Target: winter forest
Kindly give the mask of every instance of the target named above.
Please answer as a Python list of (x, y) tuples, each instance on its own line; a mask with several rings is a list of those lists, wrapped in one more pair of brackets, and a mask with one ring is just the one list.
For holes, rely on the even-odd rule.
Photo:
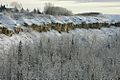
[(16, 1), (10, 4), (13, 7), (8, 7), (5, 5), (1, 4), (0, 9), (0, 80), (120, 80), (120, 15), (108, 14), (104, 14), (96, 12), (82, 13), (75, 14), (71, 11), (65, 8), (56, 6), (50, 3), (46, 3), (45, 7), (43, 12), (38, 9), (29, 10), (29, 8), (25, 9), (19, 4)]

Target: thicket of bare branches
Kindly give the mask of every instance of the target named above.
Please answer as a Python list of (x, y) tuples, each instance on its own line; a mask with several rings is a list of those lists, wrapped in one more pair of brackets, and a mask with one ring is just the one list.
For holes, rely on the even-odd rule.
[(63, 15), (67, 16), (72, 15), (72, 11), (70, 11), (65, 8), (54, 6), (53, 4), (49, 3), (47, 3), (44, 8), (44, 12), (45, 14), (56, 15)]

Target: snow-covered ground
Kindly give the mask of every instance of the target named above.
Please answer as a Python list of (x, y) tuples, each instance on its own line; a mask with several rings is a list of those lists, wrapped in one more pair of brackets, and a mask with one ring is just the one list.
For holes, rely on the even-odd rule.
[[(43, 79), (43, 80), (47, 79), (54, 80), (58, 79), (67, 80), (65, 79), (72, 80), (70, 79), (79, 80), (77, 79), (84, 80), (91, 80), (92, 78), (100, 80), (103, 80), (118, 79), (120, 72), (120, 48), (120, 28), (113, 27), (111, 28), (103, 28), (99, 30), (97, 29), (88, 29), (90, 30), (83, 29), (79, 29), (71, 30), (69, 33), (63, 32), (61, 34), (56, 31), (53, 30), (48, 32), (41, 32), (43, 33), (36, 32), (26, 33), (22, 32), (18, 34), (13, 35), (12, 37), (8, 37), (2, 34), (0, 34), (0, 79), (3, 80), (17, 80), (17, 71), (22, 70), (22, 76), (24, 80), (36, 80)], [(18, 64), (18, 57), (20, 41), (22, 42), (21, 47), (22, 59), (22, 63), (20, 67)]]
[(51, 23), (59, 23), (63, 24), (67, 23), (80, 24), (83, 22), (88, 23), (111, 23), (120, 22), (120, 15), (107, 15), (91, 16), (58, 16), (46, 15), (40, 14), (24, 13), (9, 13), (5, 12), (7, 13), (3, 12), (5, 13), (0, 13), (0, 25), (4, 25), (2, 26), (9, 28), (7, 29), (13, 30), (13, 26), (14, 28), (17, 24), (22, 25), (26, 24), (25, 23), (29, 25), (35, 24), (37, 25), (41, 25)]
[[(69, 33), (64, 32), (58, 33), (57, 31), (53, 30), (46, 32), (41, 32), (41, 33), (33, 31), (31, 32), (20, 32), (19, 34), (15, 34), (11, 37), (5, 36), (4, 34), (0, 34), (0, 80), (17, 80), (18, 72), (21, 72), (23, 80), (46, 80), (44, 79), (53, 80), (86, 80), (111, 80), (111, 79), (115, 80), (119, 79), (120, 75), (120, 48), (120, 28), (118, 27), (109, 27), (111, 28), (91, 29), (80, 29), (70, 30)], [(7, 29), (13, 30), (13, 28), (19, 24), (20, 25), (24, 25), (25, 22), (29, 25), (30, 25), (34, 24), (39, 25), (51, 23), (59, 23), (63, 24), (67, 23), (80, 24), (83, 22), (88, 23), (113, 23), (120, 22), (120, 15), (110, 15), (88, 16), (59, 16), (43, 15), (19, 13), (0, 13), (0, 26), (3, 26), (9, 28)], [(19, 59), (22, 59), (22, 64), (18, 64)], [(18, 58), (21, 56), (23, 58)], [(21, 54), (23, 55), (18, 55)]]

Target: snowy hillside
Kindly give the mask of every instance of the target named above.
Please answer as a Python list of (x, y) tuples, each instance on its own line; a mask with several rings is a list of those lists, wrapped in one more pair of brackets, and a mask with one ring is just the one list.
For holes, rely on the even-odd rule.
[[(3, 12), (5, 13), (0, 13), (0, 80), (19, 80), (21, 77), (21, 80), (111, 80), (111, 79), (115, 80), (119, 80), (120, 78), (120, 48), (120, 15), (110, 15), (88, 16), (55, 16), (39, 14), (25, 13), (7, 13)], [(5, 35), (10, 34), (15, 34), (10, 37)]]
[(16, 34), (11, 37), (3, 36), (5, 35), (0, 35), (0, 79), (3, 80), (17, 80), (18, 72), (16, 71), (20, 71), (22, 75), (23, 80), (37, 80), (41, 79), (46, 80), (44, 79), (55, 80), (67, 80), (65, 79), (72, 80), (70, 79), (78, 80), (82, 80), (80, 79), (86, 80), (90, 80), (94, 78), (94, 79), (103, 80), (118, 79), (119, 77), (120, 71), (119, 67), (120, 67), (120, 38), (120, 28), (112, 27), (114, 28), (102, 28), (101, 30), (95, 29), (88, 29), (90, 30), (82, 29), (78, 29), (72, 30), (68, 33), (64, 32), (60, 33), (54, 30), (47, 32), (41, 32), (43, 33), (35, 32), (27, 33), (21, 32), (23, 33)]
[(17, 24), (21, 25), (22, 26), (26, 25), (24, 24), (30, 25), (34, 24), (39, 26), (39, 25), (55, 23), (66, 24), (66, 23), (81, 24), (83, 22), (87, 24), (90, 23), (107, 23), (111, 24), (109, 23), (119, 22), (120, 20), (120, 15), (105, 15), (104, 17), (98, 16), (97, 17), (91, 16), (57, 16), (45, 15), (39, 14), (25, 13), (27, 14), (23, 13), (0, 13), (0, 24), (4, 26), (5, 27), (6, 27), (11, 30), (15, 29), (13, 27), (17, 26)]

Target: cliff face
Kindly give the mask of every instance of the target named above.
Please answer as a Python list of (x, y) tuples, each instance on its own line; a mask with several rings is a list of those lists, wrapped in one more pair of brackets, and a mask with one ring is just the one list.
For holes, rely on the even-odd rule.
[(87, 29), (77, 29), (73, 30), (68, 33), (62, 32), (61, 34), (56, 31), (44, 32), (40, 33), (36, 32), (26, 33), (20, 33), (11, 37), (1, 37), (0, 40), (0, 79), (3, 80), (47, 80), (45, 79), (52, 80), (73, 80), (71, 79), (78, 80), (96, 80), (94, 79), (101, 80), (107, 80), (114, 79), (119, 80), (120, 76), (120, 48), (120, 28), (102, 28), (101, 30), (93, 29), (85, 30)]

